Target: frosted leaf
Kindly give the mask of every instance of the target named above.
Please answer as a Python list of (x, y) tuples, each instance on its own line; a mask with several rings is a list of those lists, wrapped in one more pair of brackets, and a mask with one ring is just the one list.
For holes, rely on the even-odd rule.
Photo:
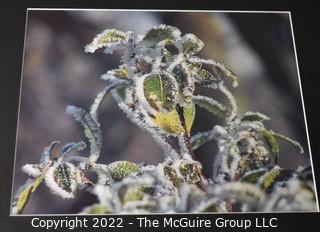
[(146, 100), (154, 110), (158, 111), (169, 112), (176, 108), (175, 107), (177, 103), (178, 93), (178, 86), (176, 80), (167, 74), (151, 74), (145, 77), (143, 82), (143, 86), (144, 96)]
[(181, 122), (178, 114), (176, 110), (174, 110), (168, 113), (159, 112), (156, 116), (155, 119), (155, 123), (158, 127), (171, 134), (178, 135), (179, 135), (184, 132), (184, 130), (181, 124)]
[(194, 135), (190, 138), (190, 142), (192, 147), (192, 150), (195, 150), (204, 144), (210, 141), (215, 138), (214, 137), (212, 131), (204, 131), (206, 132), (201, 132)]
[(203, 41), (202, 41), (194, 35), (192, 34), (185, 34), (182, 38), (182, 42), (181, 40), (182, 46), (182, 52), (188, 55), (192, 55), (199, 52), (203, 47), (204, 45)]
[(96, 36), (90, 44), (86, 45), (85, 50), (85, 52), (89, 53), (93, 53), (98, 49), (104, 47), (106, 47), (106, 53), (113, 53), (113, 49), (114, 50), (125, 47), (125, 45), (128, 41), (132, 32), (125, 32), (127, 33), (118, 30), (112, 29), (109, 29), (105, 30)]
[(177, 171), (172, 167), (168, 165), (164, 165), (163, 167), (164, 175), (172, 182), (175, 187), (179, 187), (182, 182), (182, 180), (178, 175)]
[(278, 162), (280, 149), (278, 142), (273, 134), (269, 130), (265, 129), (266, 130), (261, 130), (260, 133), (263, 136), (271, 150), (274, 157), (276, 163)]
[(183, 107), (183, 113), (185, 126), (188, 134), (189, 137), (190, 135), (191, 129), (194, 121), (196, 112), (195, 110), (195, 106), (192, 102), (190, 105), (187, 105)]
[(144, 121), (146, 120), (144, 114), (140, 112), (134, 111), (125, 104), (125, 103), (121, 102), (119, 95), (114, 92), (113, 91), (113, 95), (118, 102), (119, 107), (133, 123), (137, 125), (144, 131), (146, 131), (150, 133), (160, 147), (165, 151), (165, 155), (167, 156), (174, 157), (178, 157), (179, 155), (170, 142), (166, 136), (161, 133), (160, 129), (156, 124), (152, 125), (152, 123)]
[(237, 87), (239, 83), (238, 81), (238, 77), (229, 69), (227, 68), (222, 64), (213, 60), (209, 59), (208, 60), (197, 58), (199, 57), (192, 57), (190, 60), (191, 62), (196, 63), (200, 63), (207, 64), (211, 65), (213, 75), (217, 78), (224, 78), (222, 79), (228, 78), (232, 80), (233, 86), (233, 87)]
[(263, 189), (268, 189), (272, 188), (275, 184), (279, 182), (284, 181), (290, 177), (291, 177), (292, 173), (291, 171), (285, 170), (281, 168), (278, 166), (274, 166), (271, 170), (267, 172), (262, 176), (259, 178), (258, 183), (261, 187)]
[(117, 69), (115, 69), (107, 71), (107, 73), (101, 76), (101, 79), (105, 80), (109, 80), (114, 81), (116, 79), (121, 79), (128, 80), (129, 76), (128, 69), (124, 66), (122, 66)]
[(199, 96), (193, 96), (193, 102), (203, 108), (207, 110), (214, 115), (222, 118), (226, 118), (229, 113), (228, 109), (220, 103), (213, 99), (205, 96), (201, 96), (197, 95)]
[(47, 186), (48, 186), (52, 193), (66, 199), (74, 198), (78, 185), (78, 180), (80, 175), (79, 171), (73, 164), (69, 163), (61, 163), (63, 164), (55, 165), (49, 168), (45, 175), (45, 182)]
[(246, 112), (242, 114), (238, 117), (240, 117), (242, 121), (261, 121), (270, 120), (270, 117), (267, 116), (261, 113), (257, 112)]
[(292, 139), (291, 139), (288, 137), (278, 133), (276, 133), (271, 130), (269, 131), (272, 133), (275, 138), (279, 140), (280, 139), (285, 141), (289, 143), (298, 148), (301, 154), (304, 153), (304, 150), (300, 143)]
[(61, 151), (61, 157), (60, 155), (59, 160), (65, 160), (66, 158), (70, 158), (70, 157), (78, 154), (78, 153), (86, 148), (86, 146), (85, 142), (82, 141), (78, 143), (69, 143), (64, 146)]
[(269, 211), (267, 212), (274, 211), (317, 211), (317, 206), (314, 191), (305, 183), (300, 181), (296, 178), (291, 178), (286, 183), (285, 187), (279, 187), (274, 190), (266, 200), (266, 203), (261, 207), (261, 211)]
[(108, 166), (110, 170), (111, 177), (116, 181), (119, 181), (131, 174), (134, 173), (138, 172), (140, 169), (138, 165), (134, 163), (127, 161), (117, 161), (108, 165)]
[(260, 177), (264, 175), (267, 171), (266, 169), (259, 169), (257, 170), (249, 171), (245, 173), (245, 174), (241, 179), (242, 182), (247, 182), (255, 184), (257, 183)]
[(73, 106), (68, 106), (66, 110), (66, 113), (70, 114), (72, 116), (79, 122), (80, 122), (84, 129), (84, 133), (87, 138), (88, 138), (90, 145), (90, 153), (89, 160), (94, 163), (95, 163), (99, 156), (101, 151), (102, 145), (102, 137), (101, 133), (100, 128), (96, 120), (88, 113), (83, 109), (79, 107)]
[(235, 198), (237, 201), (251, 203), (256, 203), (265, 199), (265, 195), (258, 187), (254, 185), (249, 183), (239, 182), (229, 182), (215, 188), (213, 192), (213, 194), (214, 194), (221, 197), (221, 198), (226, 199)]
[(52, 141), (50, 145), (45, 148), (40, 159), (40, 163), (44, 164), (49, 162), (52, 158), (52, 152), (55, 146), (61, 142), (57, 141)]
[(184, 178), (185, 182), (189, 184), (195, 184), (201, 181), (201, 171), (202, 167), (200, 163), (196, 161), (182, 160), (182, 161), (179, 166), (179, 171)]
[(193, 77), (195, 78), (195, 82), (203, 86), (209, 86), (216, 87), (219, 81), (215, 76), (205, 69), (201, 68), (200, 69), (193, 72)]
[(174, 63), (171, 68), (175, 78), (177, 80), (179, 87), (179, 92), (182, 98), (181, 100), (180, 98), (180, 105), (190, 104), (192, 102), (192, 98), (195, 88), (194, 81), (188, 68), (188, 67), (185, 62), (180, 62), (176, 61), (177, 64)]
[(148, 42), (149, 46), (153, 46), (160, 42), (164, 40), (175, 40), (179, 38), (181, 34), (180, 30), (177, 28), (172, 26), (168, 26), (163, 24), (162, 25), (156, 26), (149, 30), (146, 34), (143, 39), (144, 42)]
[(12, 214), (21, 214), (24, 209), (26, 205), (29, 200), (31, 195), (38, 187), (43, 180), (43, 176), (41, 175), (34, 179), (28, 178), (24, 185), (20, 186), (15, 195), (12, 204), (12, 208), (11, 210)]
[(225, 85), (222, 84), (224, 83), (220, 83), (218, 86), (218, 88), (222, 94), (223, 93), (226, 96), (229, 102), (231, 108), (230, 112), (231, 111), (229, 118), (232, 120), (235, 116), (236, 117), (238, 111), (238, 107), (237, 102), (234, 96), (233, 95)]
[(108, 93), (115, 88), (128, 83), (125, 79), (125, 81), (118, 80), (118, 81), (112, 83), (106, 86), (103, 90), (99, 92), (90, 108), (90, 113), (95, 120), (97, 121), (97, 113), (98, 109), (100, 106), (102, 102)]

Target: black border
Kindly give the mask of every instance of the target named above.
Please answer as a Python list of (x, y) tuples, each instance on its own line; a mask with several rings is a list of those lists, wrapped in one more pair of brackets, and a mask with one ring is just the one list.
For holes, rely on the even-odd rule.
[[(130, 9), (173, 9), (196, 10), (219, 10), (290, 11), (291, 13), (298, 59), (307, 120), (317, 186), (320, 186), (320, 163), (320, 145), (317, 134), (320, 130), (318, 105), (320, 82), (319, 55), (320, 54), (319, 17), (318, 9), (315, 4), (310, 4), (308, 8), (292, 8), (292, 1), (284, 1), (274, 6), (270, 1), (264, 4), (260, 1), (249, 2), (243, 1), (233, 2), (224, 0), (220, 2), (210, 1), (184, 1), (162, 0), (153, 1), (143, 0), (127, 0), (107, 1), (93, 0), (89, 1), (77, 0), (52, 1), (36, 0), (32, 1), (22, 0), (0, 0), (0, 105), (1, 109), (0, 120), (0, 148), (1, 152), (0, 171), (0, 231), (6, 232), (21, 231), (33, 231), (30, 225), (30, 217), (9, 217), (12, 179), (12, 170), (14, 163), (15, 144), (21, 74), (26, 13), (28, 8), (92, 8), (119, 9), (123, 8)], [(314, 229), (320, 217), (320, 213), (284, 213), (286, 214), (271, 214), (278, 217), (281, 225), (277, 230), (301, 231), (307, 226)], [(241, 217), (270, 216), (270, 214), (246, 214), (239, 215), (234, 214), (230, 216), (226, 215), (222, 217)], [(127, 227), (128, 230), (136, 227)], [(303, 3), (307, 6), (307, 2)]]

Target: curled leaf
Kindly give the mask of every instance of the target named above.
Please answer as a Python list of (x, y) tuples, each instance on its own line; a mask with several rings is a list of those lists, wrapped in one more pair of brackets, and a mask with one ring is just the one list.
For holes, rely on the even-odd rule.
[(243, 121), (261, 121), (270, 120), (270, 117), (267, 116), (261, 113), (257, 112), (246, 112), (240, 116), (242, 122)]
[(181, 33), (179, 29), (175, 27), (162, 24), (163, 25), (161, 25), (154, 27), (147, 32), (143, 39), (143, 41), (146, 41), (150, 43), (150, 47), (151, 46), (155, 45), (164, 40), (175, 40), (180, 37)]
[(203, 47), (204, 45), (203, 41), (202, 41), (194, 35), (192, 34), (187, 34), (182, 37), (182, 47), (183, 53), (187, 54), (188, 55), (192, 55), (199, 52)]
[(130, 36), (131, 32), (125, 32), (127, 33), (118, 30), (113, 29), (109, 29), (105, 30), (96, 36), (90, 44), (86, 45), (85, 50), (85, 52), (89, 53), (93, 53), (98, 49), (104, 47), (106, 47), (105, 53), (111, 53), (115, 50), (121, 48), (123, 48), (126, 43), (127, 43)]
[(206, 132), (201, 132), (194, 135), (190, 138), (190, 142), (192, 147), (192, 150), (195, 150), (204, 144), (210, 141), (214, 138), (214, 135), (212, 131), (204, 131)]
[(260, 131), (260, 134), (263, 136), (271, 150), (272, 153), (275, 159), (276, 164), (277, 163), (279, 159), (279, 154), (280, 150), (278, 142), (273, 134), (273, 133), (266, 129)]
[(128, 83), (127, 80), (120, 80), (116, 82), (114, 82), (106, 86), (103, 90), (99, 92), (90, 108), (90, 113), (95, 120), (97, 121), (97, 113), (98, 109), (100, 106), (102, 102), (106, 96), (109, 92), (117, 87), (118, 87), (127, 83)]
[(95, 163), (99, 156), (101, 151), (102, 145), (102, 137), (101, 133), (100, 128), (96, 120), (88, 113), (83, 109), (79, 107), (73, 106), (68, 106), (66, 110), (66, 113), (70, 114), (72, 116), (79, 122), (80, 122), (84, 129), (84, 133), (87, 138), (88, 138), (90, 145), (90, 153), (89, 160), (94, 163)]
[(226, 118), (228, 114), (229, 113), (227, 108), (220, 103), (213, 99), (205, 96), (201, 96), (197, 95), (199, 96), (193, 96), (193, 102), (203, 108), (207, 110), (214, 115), (222, 118)]
[(46, 173), (45, 174), (45, 182), (47, 186), (48, 186), (52, 193), (66, 199), (74, 198), (75, 197), (75, 193), (77, 189), (80, 176), (79, 170), (72, 164), (67, 162), (65, 163), (61, 163), (61, 164), (50, 167)]
[(301, 154), (304, 153), (304, 150), (300, 143), (292, 139), (291, 139), (288, 137), (278, 133), (276, 133), (272, 131), (271, 132), (276, 139), (280, 139), (285, 141), (289, 143), (298, 148)]
[(260, 177), (264, 175), (267, 171), (266, 169), (257, 169), (259, 170), (254, 170), (246, 173), (241, 179), (242, 182), (247, 182), (255, 184), (257, 183)]

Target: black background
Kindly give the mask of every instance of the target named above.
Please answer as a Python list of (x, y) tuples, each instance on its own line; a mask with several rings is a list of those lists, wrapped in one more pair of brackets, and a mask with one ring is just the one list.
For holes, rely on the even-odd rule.
[[(319, 68), (320, 41), (319, 30), (319, 8), (314, 4), (303, 1), (304, 8), (292, 7), (293, 1), (284, 1), (273, 4), (269, 0), (266, 4), (261, 1), (243, 1), (233, 2), (224, 0), (220, 2), (212, 1), (196, 1), (192, 2), (167, 0), (155, 1), (135, 1), (131, 0), (101, 1), (96, 0), (84, 1), (77, 0), (51, 1), (38, 0), (36, 1), (0, 0), (0, 113), (0, 211), (0, 232), (29, 231), (41, 231), (32, 229), (30, 225), (31, 217), (9, 217), (10, 202), (13, 168), (17, 117), (18, 113), (19, 91), (22, 63), (26, 10), (30, 8), (93, 8), (116, 9), (171, 9), (214, 10), (241, 10), (268, 11), (272, 10), (281, 11), (291, 11), (292, 20), (299, 64), (300, 73), (310, 139), (313, 162), (316, 178), (317, 186), (320, 186), (320, 173), (316, 170), (320, 170), (320, 144), (318, 140), (320, 131), (319, 112), (320, 73)], [(223, 216), (230, 219), (234, 218), (274, 217), (278, 217), (279, 227), (272, 231), (301, 231), (308, 228), (308, 231), (316, 231), (317, 222), (320, 218), (320, 213), (297, 213), (273, 214), (244, 214), (240, 215), (234, 214)], [(136, 226), (126, 228), (132, 232)], [(203, 215), (202, 217), (210, 217), (210, 215)], [(181, 217), (180, 214), (174, 217)], [(103, 229), (106, 231), (111, 229)]]

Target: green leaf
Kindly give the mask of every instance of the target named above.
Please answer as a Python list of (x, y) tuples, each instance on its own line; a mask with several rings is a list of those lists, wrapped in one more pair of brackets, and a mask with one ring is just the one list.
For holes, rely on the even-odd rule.
[(178, 85), (175, 79), (166, 74), (152, 74), (145, 77), (143, 85), (144, 95), (147, 101), (150, 105), (153, 108), (157, 111), (165, 111), (170, 112), (175, 109), (177, 104), (178, 94)]
[(205, 96), (193, 96), (193, 102), (203, 108), (207, 110), (214, 115), (222, 118), (226, 118), (228, 115), (228, 109), (220, 103), (213, 99)]
[(278, 142), (272, 132), (266, 129), (265, 130), (261, 130), (260, 133), (263, 136), (271, 150), (271, 151), (274, 156), (276, 164), (277, 163), (279, 159), (279, 154), (280, 150)]
[(86, 45), (85, 50), (85, 52), (89, 53), (93, 53), (98, 49), (104, 47), (106, 47), (106, 51), (107, 53), (111, 53), (116, 49), (123, 48), (124, 46), (128, 41), (130, 35), (130, 31), (126, 33), (118, 30), (112, 29), (109, 29), (105, 30), (96, 36), (90, 44)]
[(179, 29), (175, 27), (164, 25), (160, 25), (153, 28), (148, 31), (143, 39), (143, 41), (146, 41), (150, 43), (150, 47), (151, 46), (155, 45), (162, 41), (167, 40), (175, 40), (180, 37), (181, 33)]
[(15, 197), (13, 201), (12, 213), (14, 214), (18, 214), (22, 213), (22, 212), (29, 200), (31, 195), (38, 187), (43, 180), (43, 176), (41, 175), (34, 179), (28, 179), (24, 185), (19, 188)]
[(115, 181), (119, 181), (131, 174), (139, 171), (140, 169), (138, 165), (132, 162), (126, 161), (118, 161), (111, 163), (107, 166), (110, 168), (110, 172), (111, 176)]
[(96, 162), (100, 154), (102, 146), (102, 137), (100, 128), (98, 123), (95, 118), (93, 118), (91, 114), (88, 113), (83, 109), (79, 107), (73, 106), (72, 107), (71, 105), (67, 107), (66, 111), (69, 115), (73, 116), (76, 121), (80, 122), (84, 130), (84, 135), (88, 138), (90, 145), (90, 153), (89, 160), (94, 163)]
[(184, 107), (183, 108), (183, 112), (185, 123), (186, 128), (189, 135), (190, 136), (191, 129), (195, 118), (195, 106), (193, 103)]
[(218, 62), (214, 61), (213, 70), (216, 74), (225, 78), (229, 78), (231, 79), (233, 83), (233, 87), (237, 87), (239, 83), (238, 78), (234, 72), (227, 68), (222, 64)]
[(241, 179), (242, 182), (247, 182), (252, 183), (254, 184), (258, 182), (259, 178), (267, 172), (267, 170), (265, 169), (257, 169), (259, 170), (250, 171), (252, 172), (247, 172)]
[(291, 139), (288, 137), (278, 133), (276, 133), (272, 131), (271, 132), (276, 139), (280, 139), (285, 141), (289, 143), (298, 148), (301, 154), (304, 153), (304, 149), (303, 148), (300, 144), (300, 143), (292, 139)]
[(261, 121), (270, 120), (270, 117), (267, 116), (261, 113), (257, 112), (247, 112), (243, 114), (242, 114), (240, 118), (241, 118), (241, 121)]
[(273, 169), (267, 172), (262, 176), (259, 179), (259, 181), (261, 188), (266, 189), (271, 189), (277, 181), (285, 180), (285, 179), (292, 175), (292, 173), (291, 171), (282, 169), (277, 166), (276, 165)]

